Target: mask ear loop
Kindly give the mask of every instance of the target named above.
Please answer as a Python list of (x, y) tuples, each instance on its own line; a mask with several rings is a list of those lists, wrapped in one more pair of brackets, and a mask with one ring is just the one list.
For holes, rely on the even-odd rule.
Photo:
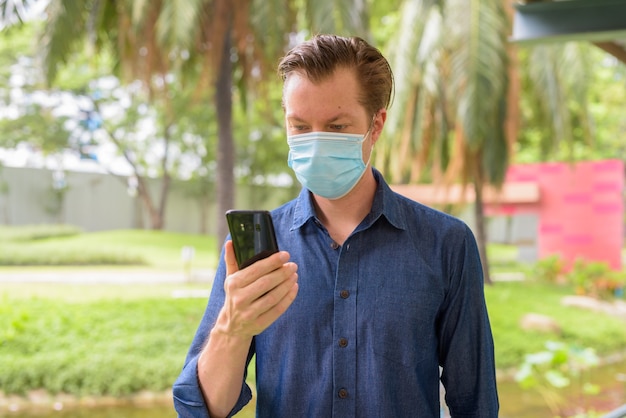
[[(364, 142), (368, 136), (370, 136), (370, 140), (373, 133), (373, 127), (374, 123), (377, 113), (372, 117), (370, 124), (370, 125), (367, 132), (365, 134), (363, 138)], [(374, 144), (372, 143), (369, 154), (367, 162), (365, 162), (365, 167), (369, 166), (373, 152)]]
[(373, 133), (373, 129), (374, 123), (376, 119), (378, 112), (376, 112), (373, 116), (371, 120), (370, 125), (368, 129), (368, 133)]
[[(369, 134), (371, 140), (371, 136), (373, 133), (373, 126), (375, 121), (378, 114), (378, 112), (376, 112), (373, 116), (371, 120), (369, 128), (364, 137), (364, 141), (366, 139)], [(370, 152), (369, 155), (368, 160), (365, 165), (367, 166), (370, 164), (374, 146), (373, 142), (370, 148)]]

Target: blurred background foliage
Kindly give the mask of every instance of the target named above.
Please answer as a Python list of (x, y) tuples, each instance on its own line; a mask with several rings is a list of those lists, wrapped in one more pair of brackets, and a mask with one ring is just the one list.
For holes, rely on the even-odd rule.
[[(624, 158), (626, 124), (620, 107), (626, 97), (626, 70), (622, 62), (584, 42), (519, 47), (507, 40), (511, 32), (512, 2), (503, 0), (476, 0), (469, 4), (461, 0), (397, 0), (382, 2), (355, 0), (235, 0), (169, 0), (160, 2), (91, 0), (80, 2), (22, 0), (3, 3), (0, 51), (0, 95), (4, 117), (0, 117), (0, 147), (26, 147), (51, 155), (74, 152), (114, 173), (113, 159), (105, 160), (99, 153), (103, 148), (117, 154), (136, 183), (136, 191), (149, 215), (152, 229), (162, 229), (171, 178), (181, 178), (197, 184), (189, 189), (218, 203), (219, 243), (227, 233), (221, 214), (236, 205), (233, 191), (238, 183), (283, 185), (296, 182), (285, 163), (288, 150), (282, 129), (281, 84), (275, 73), (276, 62), (290, 47), (318, 32), (361, 36), (374, 44), (388, 57), (396, 77), (395, 95), (383, 141), (376, 147), (373, 163), (392, 183), (429, 182), (442, 185), (458, 182), (473, 186), (480, 204), (484, 184), (499, 186), (510, 163), (611, 158)], [(484, 265), (488, 267), (483, 208), (478, 203), (475, 207), (476, 231)], [(145, 178), (159, 178), (160, 186), (156, 193), (145, 188)]]

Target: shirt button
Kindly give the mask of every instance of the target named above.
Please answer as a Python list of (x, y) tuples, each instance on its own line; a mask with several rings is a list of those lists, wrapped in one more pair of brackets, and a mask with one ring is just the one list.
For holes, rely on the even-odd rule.
[(339, 244), (333, 241), (332, 241), (330, 245), (333, 250), (337, 250), (335, 249), (339, 248)]
[(339, 341), (339, 346), (342, 348), (344, 348), (348, 346), (348, 340), (345, 338), (340, 338)]
[(346, 399), (348, 396), (348, 391), (345, 389), (343, 388), (339, 390), (338, 393), (339, 398), (344, 399)]
[(350, 294), (348, 290), (341, 290), (340, 295), (341, 298), (346, 299), (348, 298)]

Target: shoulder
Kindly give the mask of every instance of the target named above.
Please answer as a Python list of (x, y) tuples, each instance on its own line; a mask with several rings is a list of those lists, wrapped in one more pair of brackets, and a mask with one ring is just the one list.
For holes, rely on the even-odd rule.
[(410, 199), (401, 195), (397, 195), (399, 200), (403, 200), (403, 205), (410, 211), (427, 219), (433, 220), (441, 224), (449, 225), (451, 227), (464, 228), (467, 224), (461, 219), (443, 211)]
[(374, 171), (374, 175), (379, 183), (376, 199), (382, 207), (382, 211), (390, 222), (400, 229), (405, 229), (410, 231), (431, 232), (437, 235), (451, 233), (455, 233), (463, 235), (471, 232), (466, 223), (460, 219), (435, 208), (423, 204), (397, 192), (388, 184), (379, 172)]
[(421, 230), (428, 230), (434, 233), (457, 233), (463, 235), (472, 233), (468, 225), (461, 219), (449, 214), (411, 199), (396, 192), (390, 190), (393, 204), (400, 216), (406, 220), (406, 227), (409, 229), (419, 228)]

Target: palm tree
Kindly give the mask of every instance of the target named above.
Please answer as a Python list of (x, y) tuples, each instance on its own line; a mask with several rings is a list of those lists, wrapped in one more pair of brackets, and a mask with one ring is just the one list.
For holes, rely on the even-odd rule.
[[(204, 92), (213, 90), (214, 104), (207, 112), (210, 120), (212, 107), (218, 118), (217, 163), (217, 200), (221, 213), (232, 206), (234, 185), (233, 166), (234, 156), (231, 126), (232, 92), (231, 32), (238, 35), (233, 43), (240, 55), (244, 55), (249, 29), (246, 25), (247, 1), (190, 1), (174, 0), (153, 2), (147, 1), (122, 1), (92, 0), (85, 2), (65, 2), (61, 0), (51, 0), (47, 8), (48, 22), (43, 38), (46, 74), (50, 84), (54, 81), (58, 68), (70, 58), (73, 52), (81, 48), (85, 43), (97, 53), (108, 50), (114, 56), (116, 73), (126, 82), (139, 80), (152, 101), (159, 100), (164, 104), (166, 119), (163, 130), (165, 142), (161, 166), (161, 187), (158, 199), (152, 199), (144, 177), (139, 171), (131, 153), (124, 153), (129, 163), (134, 167), (138, 183), (138, 193), (151, 217), (153, 229), (162, 228), (171, 175), (168, 170), (168, 134), (176, 121), (177, 115), (170, 99), (176, 90), (190, 86), (196, 90), (196, 101), (201, 100)], [(175, 84), (165, 81), (172, 76), (181, 82)]]
[[(116, 58), (118, 73), (126, 80), (140, 79), (150, 94), (167, 97), (168, 91), (159, 88), (163, 83), (154, 84), (155, 77), (162, 80), (172, 73), (195, 85), (197, 91), (212, 90), (218, 128), (217, 159), (218, 243), (226, 236), (226, 225), (221, 215), (234, 204), (235, 179), (233, 172), (235, 157), (232, 123), (233, 95), (235, 86), (239, 87), (244, 101), (250, 96), (246, 91), (258, 87), (273, 74), (273, 64), (292, 41), (300, 26), (308, 26), (312, 32), (343, 31), (366, 33), (367, 22), (364, 2), (357, 0), (335, 2), (330, 0), (297, 2), (286, 0), (199, 0), (125, 1), (89, 0), (85, 2), (66, 2), (62, 0), (51, 0), (47, 10), (50, 19), (44, 39), (47, 76), (53, 81), (58, 67), (69, 59), (72, 52), (85, 40), (97, 50), (108, 48)], [(296, 5), (303, 5), (301, 14)]]
[[(590, 45), (583, 43), (565, 43), (540, 45), (525, 49), (521, 58), (522, 72), (521, 77), (525, 93), (521, 98), (527, 110), (527, 124), (534, 127), (534, 131), (541, 133), (534, 142), (528, 133), (519, 137), (522, 146), (535, 146), (539, 152), (539, 158), (544, 161), (555, 155), (573, 161), (574, 143), (579, 142), (591, 144), (593, 140), (593, 121), (588, 107), (590, 84), (592, 78), (593, 66), (590, 57)], [(559, 150), (567, 150), (568, 155), (559, 155)]]
[(502, 185), (510, 153), (510, 140), (506, 136), (508, 77), (507, 35), (508, 29), (506, 13), (501, 0), (444, 1), (404, 1), (397, 34), (388, 47), (397, 78), (397, 91), (394, 105), (405, 113), (390, 117), (390, 140), (377, 150), (377, 165), (386, 167), (393, 182), (418, 182), (426, 171), (434, 183), (447, 184), (457, 181), (472, 185), (476, 196), (475, 212), (477, 239), (485, 271), (485, 282), (491, 283), (486, 255), (486, 245), (482, 191), (485, 184)]
[[(486, 250), (485, 218), (483, 208), (483, 189), (485, 185), (501, 186), (518, 139), (529, 143), (520, 132), (525, 122), (542, 131), (540, 144), (544, 157), (550, 154), (561, 141), (571, 142), (579, 136), (589, 141), (592, 125), (587, 106), (587, 89), (590, 69), (584, 44), (527, 47), (520, 51), (507, 40), (512, 24), (511, 2), (501, 0), (443, 1), (431, 0), (409, 1), (403, 3), (397, 36), (391, 40), (388, 48), (397, 79), (396, 107), (403, 110), (404, 114), (392, 113), (389, 123), (390, 140), (378, 147), (376, 159), (377, 165), (385, 168), (394, 183), (414, 183), (425, 180), (446, 186), (454, 182), (472, 186), (475, 194), (475, 215), (477, 239), (485, 272), (485, 282), (491, 283)], [(522, 113), (521, 106), (532, 109), (529, 116)], [(577, 107), (569, 106), (574, 101)]]

